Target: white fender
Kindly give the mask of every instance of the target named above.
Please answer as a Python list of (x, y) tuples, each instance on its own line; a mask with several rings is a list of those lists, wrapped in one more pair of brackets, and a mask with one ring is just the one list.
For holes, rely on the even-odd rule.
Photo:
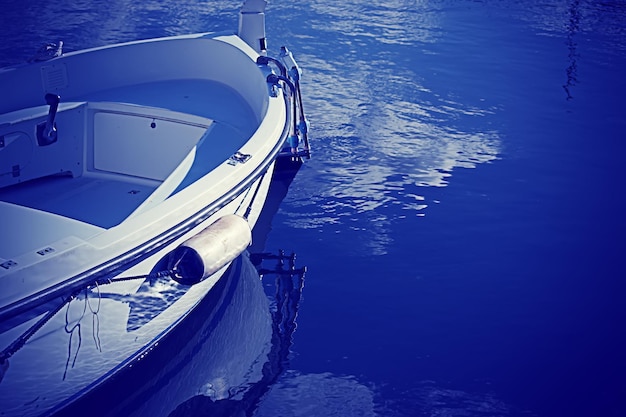
[(184, 242), (169, 254), (170, 263), (169, 267), (175, 271), (174, 278), (177, 282), (187, 285), (193, 285), (212, 275), (231, 262), (245, 250), (250, 244), (252, 239), (251, 230), (247, 221), (238, 215), (230, 214), (220, 218), (196, 235)]

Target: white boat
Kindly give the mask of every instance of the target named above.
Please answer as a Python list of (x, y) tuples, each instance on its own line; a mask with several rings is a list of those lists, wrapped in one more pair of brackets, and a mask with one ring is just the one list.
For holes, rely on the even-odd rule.
[(63, 54), (60, 42), (30, 63), (0, 70), (0, 175), (0, 415), (47, 415), (62, 410), (147, 355), (210, 294), (233, 261), (251, 244), (251, 232), (263, 206), (275, 167), (281, 162), (297, 165), (310, 154), (299, 84), (300, 71), (290, 52), (283, 46), (277, 59), (266, 56), (264, 0), (246, 0), (241, 9), (237, 32), (205, 33), (132, 42)]

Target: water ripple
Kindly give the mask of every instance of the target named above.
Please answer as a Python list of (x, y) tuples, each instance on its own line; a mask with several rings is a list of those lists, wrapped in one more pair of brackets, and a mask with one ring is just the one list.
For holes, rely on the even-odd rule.
[[(326, 57), (305, 54), (299, 58), (306, 64), (304, 90), (315, 143), (315, 157), (308, 165), (316, 171), (304, 169), (298, 181), (309, 185), (292, 191), (284, 209), (292, 227), (323, 230), (336, 229), (344, 233), (354, 233), (355, 251), (383, 255), (394, 242), (387, 232), (388, 222), (403, 216), (423, 216), (429, 204), (425, 189), (417, 192), (415, 187), (442, 187), (447, 185), (454, 170), (460, 168), (472, 168), (496, 159), (500, 151), (500, 138), (497, 130), (487, 127), (490, 119), (499, 109), (486, 103), (466, 104), (429, 77), (428, 68), (420, 65), (420, 48), (401, 45), (372, 52), (367, 50), (338, 48), (337, 53)], [(343, 223), (347, 228), (332, 227)]]

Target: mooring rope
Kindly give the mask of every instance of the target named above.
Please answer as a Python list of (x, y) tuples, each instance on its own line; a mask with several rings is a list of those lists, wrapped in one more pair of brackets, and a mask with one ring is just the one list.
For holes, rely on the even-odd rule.
[[(84, 287), (75, 291), (64, 299), (53, 309), (49, 311), (40, 319), (23, 333), (19, 336), (8, 346), (0, 353), (0, 366), (3, 366), (7, 360), (17, 352), (51, 319), (67, 304), (69, 309), (69, 303), (78, 296), (82, 292), (94, 288), (98, 288), (99, 293), (99, 286), (109, 284), (139, 279), (150, 279), (168, 276), (174, 276), (178, 272), (174, 270), (167, 270), (149, 274), (124, 277), (98, 279), (88, 284)], [(94, 312), (89, 304), (90, 311), (97, 316), (100, 306), (100, 300)], [(94, 340), (96, 340), (96, 346), (100, 348), (99, 338), (94, 335)], [(73, 333), (74, 329), (73, 327), (70, 332)], [(88, 300), (88, 295), (85, 296)]]
[[(67, 359), (63, 375), (63, 380), (65, 380), (72, 355), (72, 342), (76, 331), (78, 338), (78, 345), (72, 361), (71, 368), (74, 368), (78, 354), (82, 345), (81, 322), (85, 315), (87, 309), (88, 299), (88, 294), (86, 294), (85, 299), (80, 317), (76, 320), (70, 320), (69, 316), (71, 301), (66, 303), (65, 322), (64, 331), (69, 334), (69, 337)], [(69, 324), (74, 321), (76, 322), (72, 325)]]
[(56, 315), (71, 298), (70, 296), (57, 306), (57, 307), (50, 311), (36, 323), (27, 330), (12, 343), (0, 353), (0, 365), (4, 363), (19, 350), (23, 347), (26, 342), (42, 327), (54, 316)]

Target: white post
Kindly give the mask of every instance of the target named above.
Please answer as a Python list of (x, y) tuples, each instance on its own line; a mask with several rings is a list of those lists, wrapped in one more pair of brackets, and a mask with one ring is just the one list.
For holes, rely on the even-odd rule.
[(267, 48), (265, 34), (265, 18), (264, 11), (267, 4), (267, 0), (246, 0), (242, 6), (240, 11), (238, 35), (259, 54), (264, 55)]

